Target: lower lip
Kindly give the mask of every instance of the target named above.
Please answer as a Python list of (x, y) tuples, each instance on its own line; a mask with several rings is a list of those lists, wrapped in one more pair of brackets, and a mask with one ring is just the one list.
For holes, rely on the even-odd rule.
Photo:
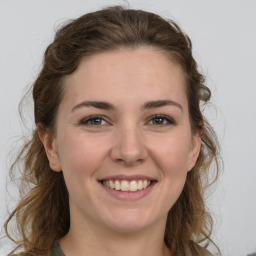
[(134, 200), (138, 200), (145, 197), (146, 196), (151, 192), (155, 184), (155, 182), (151, 184), (151, 185), (144, 189), (136, 191), (137, 192), (126, 192), (119, 190), (112, 189), (108, 187), (104, 186), (101, 182), (100, 184), (108, 193), (109, 194), (114, 197), (121, 200), (128, 200), (132, 201)]

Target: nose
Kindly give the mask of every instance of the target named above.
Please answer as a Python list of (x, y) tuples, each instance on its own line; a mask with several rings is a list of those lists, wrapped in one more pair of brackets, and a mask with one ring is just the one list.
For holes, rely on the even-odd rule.
[(118, 129), (120, 130), (115, 135), (113, 146), (111, 150), (111, 157), (114, 161), (123, 163), (128, 166), (133, 165), (135, 165), (144, 161), (147, 157), (147, 151), (145, 146), (144, 143), (143, 137), (139, 128), (137, 127), (126, 127), (122, 129)]

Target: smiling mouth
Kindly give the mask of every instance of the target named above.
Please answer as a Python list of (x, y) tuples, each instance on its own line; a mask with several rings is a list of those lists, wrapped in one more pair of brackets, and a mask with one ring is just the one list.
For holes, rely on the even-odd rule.
[(105, 186), (113, 190), (125, 192), (135, 192), (146, 189), (154, 183), (157, 181), (143, 179), (139, 180), (115, 180), (109, 179), (111, 180), (101, 180), (100, 182)]

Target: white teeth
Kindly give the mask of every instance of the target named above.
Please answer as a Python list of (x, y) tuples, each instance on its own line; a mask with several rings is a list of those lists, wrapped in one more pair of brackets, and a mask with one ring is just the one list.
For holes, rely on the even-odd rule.
[(145, 189), (146, 188), (148, 183), (147, 184), (147, 180), (144, 180), (143, 183), (143, 188)]
[(114, 184), (115, 186), (114, 190), (115, 189), (116, 190), (120, 190), (121, 189), (121, 185), (119, 181), (117, 180), (116, 179)]
[(125, 180), (122, 180), (121, 183), (121, 191), (129, 191), (130, 187), (129, 182)]
[(103, 183), (103, 185), (108, 187), (112, 189), (119, 190), (126, 192), (130, 191), (133, 192), (147, 188), (151, 183), (149, 180), (134, 180), (130, 181), (124, 180), (118, 181), (120, 180), (105, 180), (101, 183)]
[(111, 189), (114, 189), (115, 188), (115, 184), (113, 180), (109, 180), (109, 184)]
[(135, 181), (131, 181), (130, 184), (130, 191), (137, 191), (138, 189), (137, 182)]
[(143, 185), (142, 180), (139, 180), (137, 188), (139, 189), (137, 190), (142, 190), (143, 189)]

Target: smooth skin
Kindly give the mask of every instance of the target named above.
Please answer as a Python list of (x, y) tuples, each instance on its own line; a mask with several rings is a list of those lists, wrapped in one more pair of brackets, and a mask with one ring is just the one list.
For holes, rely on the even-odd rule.
[[(201, 141), (199, 134), (192, 134), (189, 118), (187, 97), (185, 91), (185, 76), (182, 68), (169, 57), (166, 53), (155, 48), (141, 47), (137, 49), (121, 49), (99, 53), (83, 59), (75, 72), (65, 78), (64, 83), (64, 95), (58, 110), (54, 135), (49, 134), (43, 129), (39, 128), (39, 135), (45, 147), (51, 169), (57, 172), (63, 171), (65, 180), (69, 193), (71, 224), (68, 234), (60, 240), (60, 244), (66, 256), (92, 255), (97, 256), (140, 256), (171, 255), (164, 243), (164, 232), (168, 211), (175, 203), (182, 191), (188, 171), (192, 169), (198, 157)], [(150, 192), (138, 200), (116, 198), (108, 192), (98, 180), (115, 175), (124, 175), (129, 177), (133, 175), (141, 175), (149, 177), (156, 181)]]

